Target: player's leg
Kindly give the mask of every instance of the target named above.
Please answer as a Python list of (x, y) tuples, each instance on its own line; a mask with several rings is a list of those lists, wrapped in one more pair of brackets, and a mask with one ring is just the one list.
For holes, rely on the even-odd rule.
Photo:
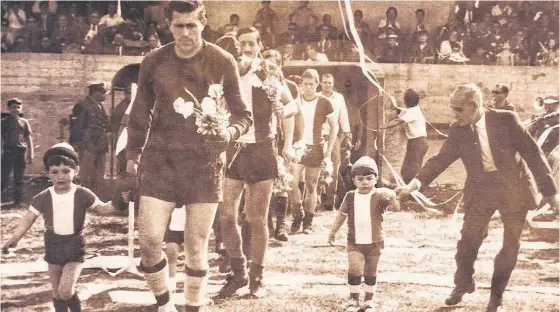
[(206, 292), (205, 288), (207, 283), (206, 278), (208, 270), (208, 246), (213, 223), (218, 204), (216, 203), (195, 203), (186, 205), (186, 211), (187, 216), (185, 227), (185, 271), (186, 275), (185, 286), (185, 297), (186, 301), (185, 312), (195, 311), (199, 311), (200, 306), (204, 305)]
[(347, 311), (353, 311), (353, 308), (359, 307), (359, 302), (361, 287), (361, 282), (363, 274), (364, 262), (364, 257), (363, 253), (356, 248), (349, 247), (348, 254), (348, 262), (349, 266), (348, 275), (348, 281), (350, 293), (350, 300), (347, 306)]
[(175, 202), (169, 202), (149, 196), (140, 196), (140, 207), (138, 219), (138, 227), (139, 241), (141, 260), (141, 266), (149, 288), (153, 292), (160, 310), (164, 311), (168, 310), (173, 312), (174, 306), (170, 299), (169, 285), (170, 283), (168, 265), (167, 260), (163, 253), (162, 246), (163, 240), (169, 224), (172, 212), (176, 207)]
[(70, 311), (71, 312), (81, 312), (81, 304), (80, 300), (77, 295), (75, 288), (77, 282), (82, 270), (82, 263), (78, 262), (71, 262), (64, 265), (62, 269), (62, 273), (59, 286), (58, 292), (62, 300), (66, 300), (67, 305)]
[(239, 224), (239, 207), (245, 185), (245, 182), (233, 179), (226, 178), (224, 185), (224, 198), (223, 202), (219, 204), (219, 216), (223, 242), (228, 255), (231, 268), (233, 273), (220, 291), (220, 295), (226, 297), (233, 295), (238, 289), (248, 284), (246, 264), (247, 260), (242, 250), (242, 245), (241, 230)]
[(303, 220), (303, 230), (306, 234), (312, 231), (312, 222), (315, 214), (315, 210), (317, 205), (317, 186), (319, 178), (321, 171), (321, 167), (305, 167), (305, 197), (303, 202), (303, 206), (305, 213)]
[(170, 235), (169, 230), (166, 239), (166, 253), (168, 264), (169, 269), (170, 287), (170, 292), (174, 292), (176, 289), (176, 280), (175, 278), (177, 270), (177, 264), (181, 246), (177, 243), (171, 240), (173, 239), (169, 237), (176, 233), (181, 233), (179, 234), (184, 235), (183, 232), (173, 231), (176, 232)]
[(291, 228), (290, 233), (293, 234), (297, 233), (300, 229), (303, 218), (302, 199), (302, 195), (299, 186), (300, 181), (304, 166), (300, 164), (292, 164), (292, 170), (293, 178), (290, 182), (290, 186), (291, 190), (289, 192), (290, 200), (292, 209), (293, 221)]
[(62, 299), (59, 293), (59, 287), (62, 274), (63, 270), (63, 266), (49, 263), (48, 266), (49, 278), (52, 286), (53, 298), (53, 304), (55, 312), (68, 312), (68, 306), (66, 300)]
[(384, 247), (384, 243), (380, 242), (375, 244), (370, 248), (365, 256), (364, 272), (365, 294), (365, 304), (373, 307), (372, 300), (375, 294), (377, 278), (377, 270), (380, 257), (381, 251)]
[(246, 203), (245, 210), (247, 215), (247, 219), (251, 226), (251, 250), (252, 260), (249, 273), (250, 279), (250, 289), (253, 294), (262, 288), (262, 275), (264, 264), (264, 258), (268, 244), (269, 232), (268, 234), (267, 218), (272, 194), (273, 180), (266, 180), (247, 185)]

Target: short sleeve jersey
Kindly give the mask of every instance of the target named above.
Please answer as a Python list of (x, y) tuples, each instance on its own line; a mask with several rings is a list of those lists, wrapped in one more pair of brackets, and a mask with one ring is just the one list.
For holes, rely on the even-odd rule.
[(406, 134), (408, 139), (412, 139), (420, 137), (427, 137), (426, 122), (425, 118), (418, 105), (413, 107), (408, 108), (400, 113), (398, 117), (406, 123)]
[(54, 187), (50, 187), (36, 195), (32, 200), (29, 210), (37, 215), (43, 215), (45, 222), (46, 230), (59, 235), (72, 235), (81, 233), (85, 222), (85, 218), (87, 210), (101, 203), (97, 196), (93, 192), (86, 188), (78, 185), (72, 184), (69, 192), (62, 194), (55, 193)]

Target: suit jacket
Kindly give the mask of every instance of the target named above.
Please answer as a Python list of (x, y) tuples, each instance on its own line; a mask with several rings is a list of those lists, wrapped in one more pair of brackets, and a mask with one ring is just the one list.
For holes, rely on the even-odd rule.
[[(490, 148), (496, 166), (504, 178), (505, 184), (494, 186), (504, 190), (509, 210), (517, 211), (527, 209), (534, 209), (537, 205), (537, 196), (539, 191), (545, 196), (551, 196), (557, 193), (551, 171), (544, 155), (528, 132), (522, 126), (516, 114), (511, 111), (486, 109), (486, 126)], [(467, 175), (464, 190), (464, 200), (466, 208), (472, 203), (473, 195), (482, 187), (481, 183), (484, 176), (480, 146), (477, 135), (470, 125), (464, 126), (455, 123), (450, 126), (449, 136), (444, 142), (438, 154), (427, 161), (416, 177), (423, 185), (428, 185), (451, 164), (460, 157), (466, 169)], [(535, 183), (535, 179), (538, 186), (538, 191)], [(516, 156), (517, 152), (522, 157)]]

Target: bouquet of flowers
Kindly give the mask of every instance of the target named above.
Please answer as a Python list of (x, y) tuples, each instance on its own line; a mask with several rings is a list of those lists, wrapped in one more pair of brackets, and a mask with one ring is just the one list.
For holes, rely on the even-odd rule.
[[(265, 92), (272, 105), (276, 105), (279, 100), (280, 94), (279, 90), (283, 87), (283, 76), (281, 70), (275, 63), (270, 60), (266, 59), (262, 60), (257, 58), (255, 61), (251, 63), (252, 70), (254, 70), (254, 73), (258, 80), (255, 84), (255, 87), (262, 88)], [(276, 116), (278, 117), (279, 125), (281, 125), (280, 121), (281, 121), (283, 117), (281, 113), (277, 111)]]
[(292, 190), (289, 184), (293, 179), (293, 175), (289, 172), (285, 165), (285, 161), (283, 157), (279, 156), (277, 156), (278, 170), (278, 178), (275, 179), (273, 187), (273, 193), (275, 194), (284, 192)]

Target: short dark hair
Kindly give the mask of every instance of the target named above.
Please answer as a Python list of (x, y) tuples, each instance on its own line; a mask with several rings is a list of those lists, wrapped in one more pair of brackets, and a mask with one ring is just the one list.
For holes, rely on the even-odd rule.
[(241, 19), (240, 18), (238, 14), (231, 14), (229, 18), (230, 18), (230, 20), (233, 18)]
[(418, 9), (414, 12), (417, 13), (423, 13), (421, 14), (425, 15), (425, 11), (422, 9)]
[(77, 168), (77, 165), (75, 161), (69, 157), (62, 155), (57, 154), (51, 156), (46, 159), (45, 164), (45, 168), (48, 172), (51, 166), (56, 166), (65, 165), (75, 169)]
[(205, 8), (201, 0), (182, 0), (180, 1), (171, 1), (168, 7), (167, 12), (167, 18), (170, 22), (172, 19), (173, 12), (184, 13), (190, 13), (199, 10), (199, 20), (206, 25), (207, 19)]
[(416, 92), (412, 89), (407, 89), (405, 92), (404, 97), (404, 101), (406, 106), (410, 108), (418, 105), (420, 99), (418, 93)]
[(256, 33), (257, 35), (257, 42), (261, 42), (261, 37), (260, 33), (256, 28), (252, 27), (248, 28), (242, 28), (238, 30), (236, 37), (239, 39), (241, 35), (253, 33)]
[(397, 17), (398, 13), (398, 12), (396, 8), (394, 7), (389, 7), (386, 11), (386, 16), (392, 9)]
[(17, 105), (15, 104), (21, 105), (23, 104), (21, 100), (16, 98), (13, 98), (7, 101), (7, 106), (8, 108), (12, 106), (13, 105)]

